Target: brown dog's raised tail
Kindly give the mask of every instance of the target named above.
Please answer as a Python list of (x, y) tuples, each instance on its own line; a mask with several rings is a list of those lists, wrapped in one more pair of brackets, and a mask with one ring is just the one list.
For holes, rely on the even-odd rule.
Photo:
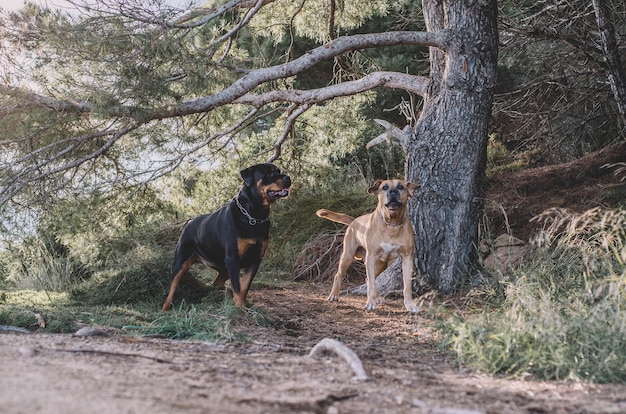
[[(316, 212), (316, 214), (318, 217), (327, 219), (331, 221), (346, 225), (350, 225), (355, 219), (355, 218), (345, 214), (341, 213), (334, 212), (326, 209), (321, 209)], [(365, 256), (365, 249), (362, 247), (358, 247), (357, 251), (355, 252), (354, 257), (357, 260), (362, 260)]]
[(336, 222), (347, 225), (351, 224), (355, 218), (345, 214), (339, 213), (324, 209), (321, 209), (316, 212), (316, 216), (323, 218)]

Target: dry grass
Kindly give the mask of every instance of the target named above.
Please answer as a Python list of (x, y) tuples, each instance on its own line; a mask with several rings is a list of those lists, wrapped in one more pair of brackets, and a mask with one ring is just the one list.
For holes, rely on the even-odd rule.
[(619, 163), (606, 164), (601, 167), (604, 168), (614, 169), (614, 175), (620, 177), (621, 175), (620, 181), (625, 181), (626, 179), (626, 163), (622, 162), (617, 162)]
[[(324, 282), (332, 279), (337, 270), (339, 260), (341, 255), (345, 230), (339, 230), (334, 232), (321, 234), (315, 237), (305, 245), (296, 260), (292, 272), (292, 280), (299, 281)], [(365, 267), (361, 261), (354, 261), (348, 271), (346, 277), (350, 281), (354, 280), (358, 283), (362, 283), (365, 277)]]
[(456, 355), (459, 361), (474, 365), (486, 371), (518, 377), (530, 376), (540, 379), (574, 378), (592, 382), (626, 382), (626, 301), (626, 211), (622, 209), (612, 210), (594, 209), (578, 214), (562, 209), (549, 209), (534, 219), (542, 224), (542, 229), (534, 241), (534, 250), (530, 260), (508, 275), (503, 282), (503, 295), (493, 296), (491, 305), (466, 316), (454, 314), (442, 326), (442, 344)]
[(623, 268), (626, 264), (626, 209), (614, 209), (606, 210), (599, 208), (591, 209), (583, 213), (574, 213), (566, 209), (551, 208), (545, 211), (533, 219), (544, 224), (534, 241), (537, 245), (547, 247), (559, 244), (579, 250), (585, 262), (585, 271), (587, 276), (592, 278), (597, 273), (598, 261), (602, 260), (610, 262), (615, 262)]

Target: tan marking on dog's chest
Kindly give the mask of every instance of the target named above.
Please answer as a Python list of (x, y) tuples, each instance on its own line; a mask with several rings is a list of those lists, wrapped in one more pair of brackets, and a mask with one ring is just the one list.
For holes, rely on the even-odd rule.
[(257, 245), (261, 245), (260, 257), (264, 256), (269, 241), (265, 240), (261, 241), (257, 239), (240, 238), (237, 240), (238, 254), (241, 258), (244, 255), (250, 247)]

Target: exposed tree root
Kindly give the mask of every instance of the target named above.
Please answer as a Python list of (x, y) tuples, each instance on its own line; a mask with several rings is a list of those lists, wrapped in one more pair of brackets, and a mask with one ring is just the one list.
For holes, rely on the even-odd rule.
[[(390, 264), (388, 268), (384, 270), (381, 274), (376, 277), (375, 282), (376, 289), (383, 298), (393, 292), (402, 292), (403, 285), (402, 274), (401, 260), (397, 259)], [(365, 296), (367, 293), (367, 287), (366, 283), (361, 285), (347, 290), (349, 294)]]

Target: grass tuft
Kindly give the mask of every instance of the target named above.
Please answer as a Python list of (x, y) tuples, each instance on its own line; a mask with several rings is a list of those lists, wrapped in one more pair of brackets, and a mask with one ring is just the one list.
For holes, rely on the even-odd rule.
[(241, 310), (235, 307), (233, 302), (225, 300), (220, 304), (206, 305), (202, 306), (188, 305), (183, 302), (177, 307), (157, 318), (147, 325), (125, 325), (122, 330), (143, 335), (155, 335), (173, 339), (204, 340), (214, 342), (245, 341), (245, 337), (234, 332), (233, 324), (242, 314)]

